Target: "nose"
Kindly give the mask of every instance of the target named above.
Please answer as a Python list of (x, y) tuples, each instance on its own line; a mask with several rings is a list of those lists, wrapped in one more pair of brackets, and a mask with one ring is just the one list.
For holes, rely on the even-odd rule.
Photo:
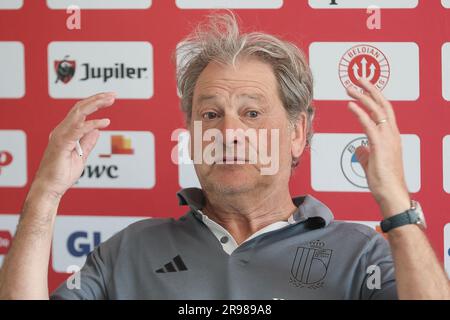
[[(231, 147), (237, 145), (243, 144), (244, 143), (243, 139), (239, 138), (241, 136), (239, 133), (240, 131), (244, 131), (248, 128), (242, 122), (237, 115), (229, 114), (225, 114), (222, 120), (219, 125), (220, 127), (218, 128), (221, 132), (224, 139), (223, 143), (227, 147)], [(227, 130), (229, 133), (230, 138), (227, 137)]]

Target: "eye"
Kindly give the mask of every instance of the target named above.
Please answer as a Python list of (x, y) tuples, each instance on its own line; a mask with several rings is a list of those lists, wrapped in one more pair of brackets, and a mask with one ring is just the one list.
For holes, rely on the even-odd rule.
[(203, 119), (210, 120), (216, 119), (218, 116), (219, 115), (215, 112), (211, 111), (207, 112), (205, 112), (202, 116)]
[(253, 111), (249, 111), (246, 113), (248, 117), (249, 116), (251, 118), (257, 118), (259, 116), (259, 112), (257, 111), (251, 110)]

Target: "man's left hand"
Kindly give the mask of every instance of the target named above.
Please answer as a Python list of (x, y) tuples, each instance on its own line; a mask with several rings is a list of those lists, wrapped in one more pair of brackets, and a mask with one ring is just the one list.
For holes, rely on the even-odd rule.
[(394, 112), (392, 106), (375, 86), (365, 79), (360, 79), (359, 85), (363, 89), (363, 93), (352, 88), (347, 88), (347, 93), (365, 107), (364, 109), (354, 102), (349, 102), (348, 107), (358, 118), (368, 138), (369, 143), (368, 146), (361, 146), (356, 149), (356, 154), (360, 163), (364, 169), (370, 191), (381, 208), (382, 214), (386, 218), (402, 212), (410, 208), (410, 199), (404, 176), (401, 137), (397, 125)]

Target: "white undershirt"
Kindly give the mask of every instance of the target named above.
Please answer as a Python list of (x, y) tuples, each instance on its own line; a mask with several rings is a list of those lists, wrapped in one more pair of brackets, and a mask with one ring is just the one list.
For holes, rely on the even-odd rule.
[[(231, 234), (222, 226), (211, 219), (200, 210), (196, 210), (201, 214), (203, 223), (209, 228), (222, 245), (223, 249), (226, 253), (230, 255), (233, 251), (237, 249), (239, 246)], [(243, 243), (259, 235), (272, 231), (274, 231), (295, 223), (295, 221), (291, 214), (287, 221), (278, 221), (271, 224), (259, 230), (246, 239)]]

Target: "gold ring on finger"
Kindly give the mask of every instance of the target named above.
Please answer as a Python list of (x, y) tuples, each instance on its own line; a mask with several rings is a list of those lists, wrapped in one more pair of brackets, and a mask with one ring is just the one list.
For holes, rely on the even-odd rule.
[(383, 119), (382, 119), (377, 122), (376, 123), (377, 127), (379, 125), (387, 122), (387, 119), (385, 118)]

